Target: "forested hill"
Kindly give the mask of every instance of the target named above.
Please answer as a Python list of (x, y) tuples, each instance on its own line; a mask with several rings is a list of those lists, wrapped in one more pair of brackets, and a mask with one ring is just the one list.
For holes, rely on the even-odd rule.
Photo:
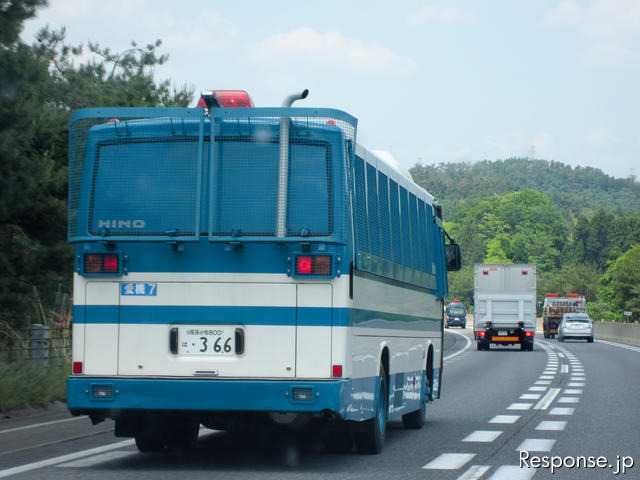
[(595, 168), (587, 167), (579, 167), (573, 168), (560, 162), (522, 158), (512, 158), (504, 160), (430, 165), (416, 164), (410, 171), (415, 182), (422, 186), (435, 196), (443, 207), (445, 220), (453, 219), (461, 203), (477, 200), (496, 194), (527, 189), (533, 189), (544, 194), (568, 222), (582, 215), (590, 217), (592, 213), (600, 209), (619, 215), (629, 215), (640, 211), (640, 183), (632, 179), (616, 179)]

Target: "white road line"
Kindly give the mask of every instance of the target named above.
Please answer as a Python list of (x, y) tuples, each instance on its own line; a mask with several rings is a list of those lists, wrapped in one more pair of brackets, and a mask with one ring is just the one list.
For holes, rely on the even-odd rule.
[(513, 403), (506, 408), (508, 410), (528, 410), (534, 405), (531, 403)]
[(559, 352), (557, 353), (558, 357), (563, 358), (565, 358), (565, 355), (563, 353)]
[(571, 382), (566, 386), (571, 387), (585, 387), (585, 382)]
[(0, 478), (4, 478), (10, 476), (45, 467), (54, 465), (105, 452), (133, 445), (136, 442), (132, 439), (128, 439), (120, 442), (77, 452), (36, 462), (14, 467), (0, 471)]
[(444, 453), (421, 468), (423, 469), (432, 469), (453, 470), (461, 467), (471, 460), (476, 454), (474, 453)]
[(466, 437), (461, 441), (466, 442), (481, 442), (488, 443), (494, 441), (499, 435), (503, 433), (502, 431), (496, 431), (478, 430), (473, 432)]
[(616, 347), (621, 348), (640, 353), (640, 347), (624, 344), (603, 340), (595, 340), (596, 342), (605, 344)]
[(532, 478), (536, 471), (536, 469), (530, 468), (521, 468), (516, 465), (502, 465), (488, 480), (527, 480)]
[(473, 465), (461, 476), (456, 480), (477, 480), (481, 478), (492, 466), (480, 465)]
[(542, 421), (536, 426), (535, 430), (550, 431), (563, 431), (566, 427), (568, 421)]
[(571, 403), (569, 404), (575, 403), (579, 403), (580, 399), (580, 397), (563, 397), (565, 396), (558, 398), (558, 403)]
[(556, 441), (555, 439), (525, 439), (516, 449), (516, 451), (525, 451), (529, 452), (533, 451), (540, 452), (544, 452), (551, 451)]
[(519, 400), (537, 400), (543, 395), (540, 393), (529, 393), (527, 394), (522, 394), (519, 398)]
[(561, 373), (568, 373), (569, 371), (569, 365), (567, 364), (563, 364), (561, 368)]
[(534, 410), (546, 410), (561, 390), (560, 388), (553, 388), (548, 391), (542, 398), (534, 407)]
[(498, 415), (494, 417), (487, 423), (500, 424), (512, 424), (519, 420), (520, 416), (518, 415)]
[(85, 468), (94, 466), (106, 462), (126, 457), (139, 455), (137, 451), (111, 451), (65, 463), (55, 465), (56, 468)]
[(77, 416), (79, 417), (74, 417), (53, 421), (46, 422), (19, 427), (4, 430), (0, 430), (0, 434), (8, 433), (13, 432), (30, 429), (56, 424), (85, 419), (89, 418), (86, 416)]
[(583, 389), (565, 389), (563, 392), (563, 394), (570, 395), (579, 395), (583, 394)]
[(564, 415), (572, 415), (576, 409), (572, 407), (555, 407), (549, 411), (549, 415), (557, 415), (555, 416)]
[(469, 337), (459, 332), (451, 331), (453, 330), (448, 330), (449, 333), (452, 333), (461, 336), (465, 338), (466, 342), (465, 346), (460, 350), (443, 358), (444, 361), (452, 359), (452, 358), (463, 353), (471, 347), (472, 343), (472, 342), (469, 338)]
[(552, 382), (549, 380), (538, 380), (534, 383), (537, 385), (550, 385)]
[(554, 377), (554, 375), (542, 375), (538, 378), (541, 380), (552, 380)]
[(537, 391), (542, 392), (547, 390), (549, 388), (545, 386), (533, 386), (528, 388), (529, 391)]

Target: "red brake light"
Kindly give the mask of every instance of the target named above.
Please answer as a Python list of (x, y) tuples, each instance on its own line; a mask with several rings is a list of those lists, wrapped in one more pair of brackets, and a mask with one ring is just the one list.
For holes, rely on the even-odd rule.
[(332, 257), (329, 255), (297, 255), (295, 263), (295, 275), (302, 275), (327, 276), (332, 276)]
[(119, 255), (115, 254), (84, 254), (84, 273), (93, 274), (118, 274), (120, 270), (119, 267)]
[(536, 334), (535, 333), (530, 331), (526, 331), (525, 334), (526, 337), (532, 337)]
[(335, 377), (342, 377), (343, 371), (342, 365), (333, 365), (332, 370), (332, 376)]
[(522, 275), (527, 275), (528, 273), (528, 271), (526, 270), (522, 270)]
[(296, 274), (303, 275), (310, 275), (312, 272), (312, 260), (310, 256), (298, 256), (296, 263)]
[(81, 374), (83, 369), (83, 365), (82, 362), (73, 362), (72, 366), (72, 370), (74, 374)]
[(486, 332), (482, 331), (478, 331), (480, 332), (477, 332), (477, 336), (480, 337), (484, 337), (486, 336)]
[(483, 275), (488, 275), (489, 271), (488, 273), (488, 270), (483, 270)]
[(119, 269), (118, 255), (105, 255), (103, 263), (104, 265), (104, 273), (118, 273)]

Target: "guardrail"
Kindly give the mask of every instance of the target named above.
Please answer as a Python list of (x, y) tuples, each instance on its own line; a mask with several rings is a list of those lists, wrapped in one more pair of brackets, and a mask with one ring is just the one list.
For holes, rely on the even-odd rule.
[(27, 359), (45, 361), (51, 358), (70, 358), (72, 345), (71, 327), (48, 326), (34, 323), (30, 328), (20, 330), (8, 329), (0, 331), (0, 362), (13, 362)]
[(640, 324), (613, 322), (593, 322), (594, 330), (594, 338), (599, 339), (606, 340), (640, 346)]

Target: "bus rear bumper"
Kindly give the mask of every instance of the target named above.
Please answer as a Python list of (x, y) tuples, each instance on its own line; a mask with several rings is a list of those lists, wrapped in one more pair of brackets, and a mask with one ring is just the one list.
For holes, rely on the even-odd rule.
[(73, 414), (102, 414), (111, 417), (125, 411), (194, 411), (205, 412), (230, 411), (320, 413), (330, 411), (345, 419), (350, 406), (351, 389), (350, 380), (304, 381), (283, 380), (277, 381), (202, 379), (115, 378), (91, 377), (67, 377), (67, 406)]

